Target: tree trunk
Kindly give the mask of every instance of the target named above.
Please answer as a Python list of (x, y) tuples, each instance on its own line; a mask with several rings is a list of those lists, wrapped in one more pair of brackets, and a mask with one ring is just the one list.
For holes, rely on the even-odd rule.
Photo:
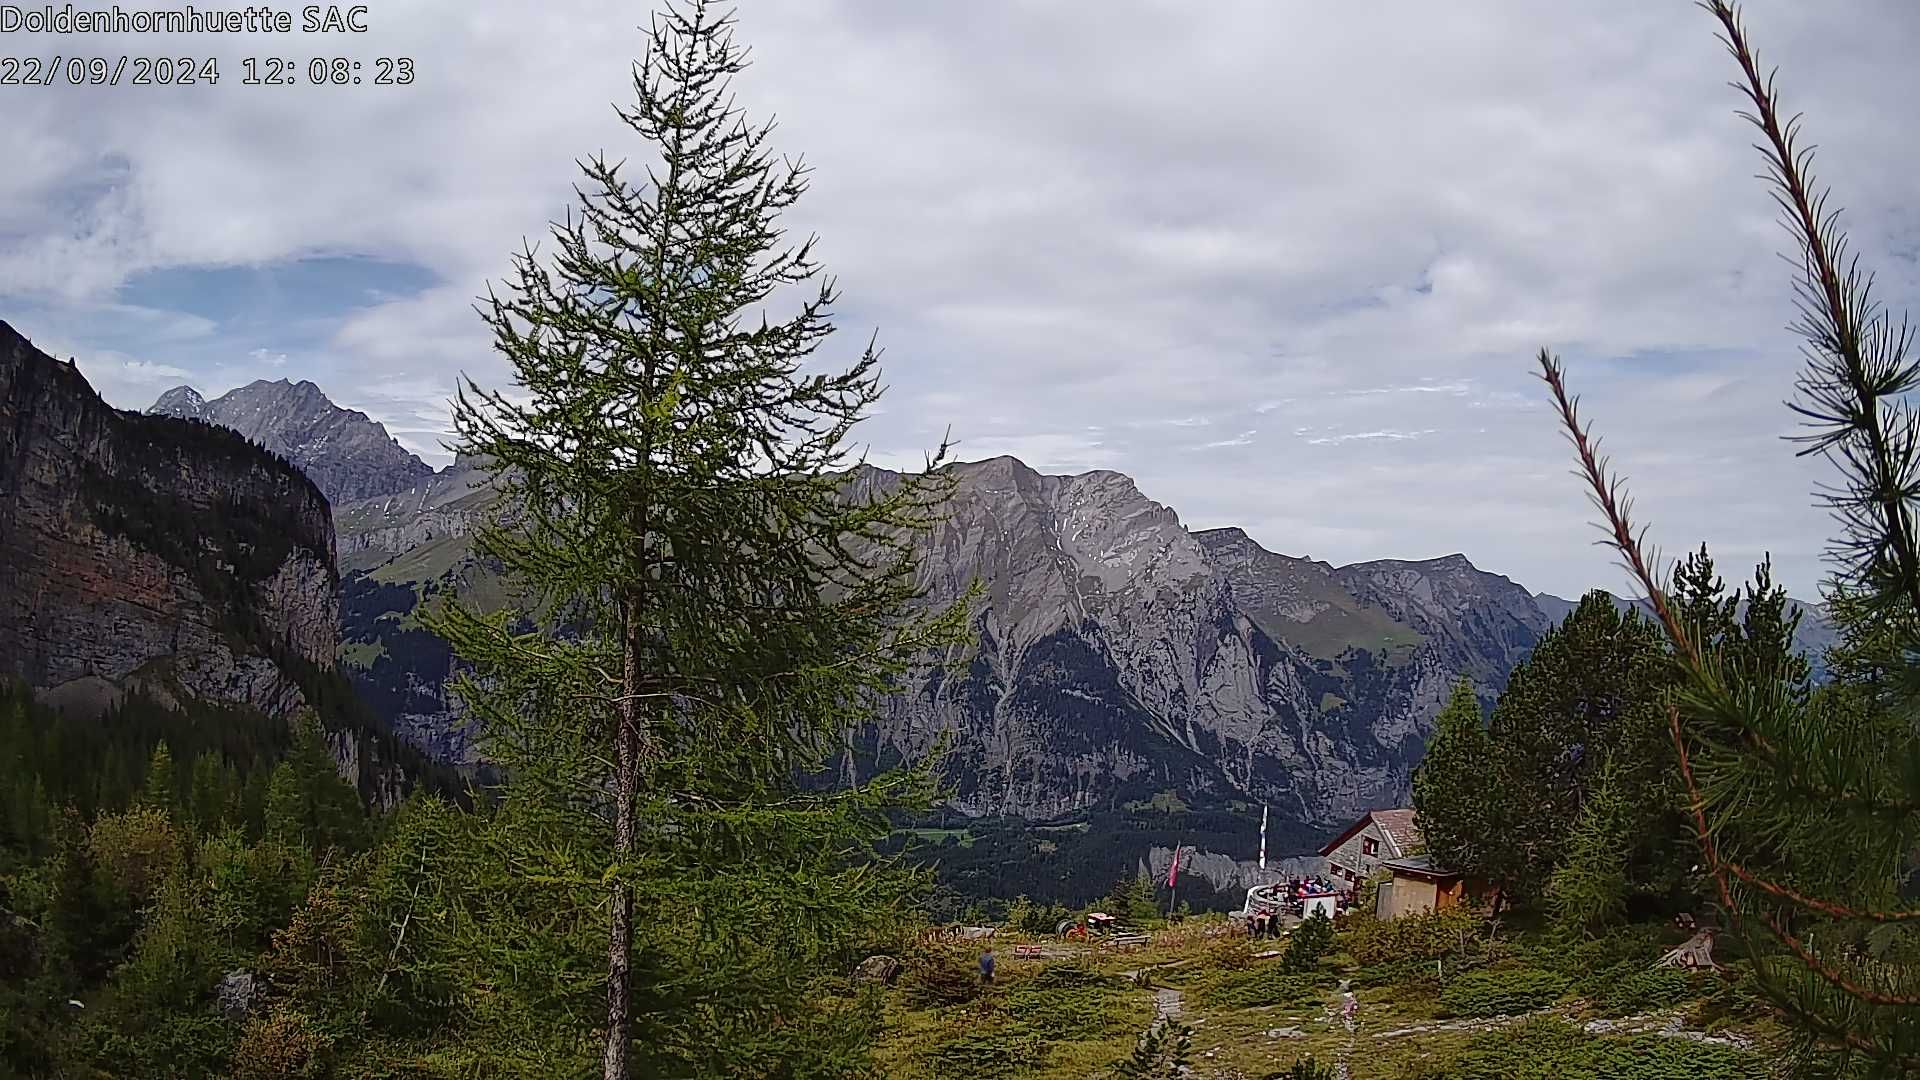
[[(621, 700), (618, 710), (619, 722), (615, 737), (616, 753), (614, 839), (616, 858), (624, 862), (635, 848), (635, 802), (639, 765), (641, 716), (636, 696), (639, 671), (638, 606), (630, 597), (624, 605), (624, 656)], [(608, 1018), (603, 1064), (603, 1080), (630, 1080), (629, 1054), (631, 1025), (630, 963), (633, 935), (633, 895), (624, 874), (618, 874), (612, 886), (607, 989)]]

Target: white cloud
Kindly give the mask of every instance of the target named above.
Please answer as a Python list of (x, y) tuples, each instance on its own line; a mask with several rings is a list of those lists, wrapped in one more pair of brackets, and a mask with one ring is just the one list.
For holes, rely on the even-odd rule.
[(1200, 444), (1194, 449), (1207, 450), (1250, 445), (1257, 434), (1257, 430), (1246, 430), (1230, 438)]
[(1310, 438), (1305, 441), (1315, 445), (1332, 445), (1359, 440), (1411, 440), (1436, 433), (1432, 428), (1416, 431), (1405, 431), (1383, 430), (1347, 433)]
[[(1365, 5), (1222, 0), (1199, 17), (1161, 0), (947, 6), (819, 0), (743, 7), (740, 32), (755, 50), (739, 99), (754, 116), (780, 115), (776, 144), (815, 166), (812, 192), (788, 218), (840, 279), (843, 357), (879, 327), (891, 396), (862, 436), (913, 461), (950, 426), (967, 457), (1016, 452), (1038, 468), (1122, 468), (1194, 523), (1245, 523), (1269, 546), (1337, 561), (1459, 550), (1536, 588), (1568, 592), (1618, 576), (1589, 542), (1586, 507), (1530, 364), (1542, 344), (1566, 354), (1576, 390), (1625, 467), (1667, 456), (1634, 474), (1643, 518), (1676, 551), (1703, 538), (1731, 549), (1771, 544), (1787, 582), (1809, 593), (1827, 523), (1806, 494), (1821, 470), (1778, 442), (1797, 359), (1779, 233), (1709, 18), (1686, 4), (1571, 6), (1504, 0)], [(354, 52), (417, 58), (412, 87), (242, 87), (240, 57), (341, 51), (320, 37), (163, 39), (170, 49), (220, 56), (227, 76), (217, 88), (67, 88), (10, 98), (0, 156), (0, 317), (66, 343), (111, 401), (143, 407), (150, 390), (123, 361), (182, 368), (209, 394), (261, 375), (311, 378), (430, 456), (459, 372), (493, 383), (506, 372), (470, 305), (569, 202), (574, 159), (599, 149), (645, 161), (607, 104), (624, 98), (642, 10), (579, 0), (503, 7), (425, 0), (380, 8)], [(1748, 23), (1816, 141), (1862, 251), (1896, 304), (1913, 295), (1920, 219), (1907, 206), (1918, 153), (1903, 139), (1920, 8), (1891, 0), (1832, 7), (1752, 0)], [(265, 265), (316, 254), (363, 255), (426, 267), (438, 284), (328, 318), (311, 348), (256, 333), (227, 347), (201, 317), (109, 307), (129, 276), (169, 268)], [(1234, 437), (1198, 456), (1185, 419), (1228, 432), (1311, 429), (1276, 461)], [(13, 52), (149, 53), (161, 40), (17, 38)]]
[(122, 363), (122, 370), (130, 380), (146, 383), (170, 380), (186, 380), (191, 374), (182, 368), (136, 360), (127, 360)]

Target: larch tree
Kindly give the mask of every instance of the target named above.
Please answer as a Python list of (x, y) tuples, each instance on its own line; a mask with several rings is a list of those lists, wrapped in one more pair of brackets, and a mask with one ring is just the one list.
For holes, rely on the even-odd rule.
[(1681, 669), (1680, 686), (1662, 706), (1691, 825), (1712, 894), (1765, 994), (1801, 1037), (1795, 1075), (1904, 1077), (1920, 1073), (1920, 911), (1913, 886), (1920, 834), (1920, 649), (1920, 546), (1913, 509), (1920, 485), (1920, 421), (1906, 398), (1920, 382), (1910, 333), (1878, 304), (1811, 172), (1797, 117), (1783, 115), (1772, 74), (1759, 64), (1733, 3), (1705, 0), (1738, 70), (1774, 196), (1793, 241), (1805, 362), (1793, 408), (1809, 426), (1802, 453), (1824, 455), (1842, 479), (1820, 495), (1840, 526), (1826, 595), (1845, 640), (1831, 655), (1834, 683), (1809, 692), (1804, 664), (1782, 659), (1778, 643), (1791, 638), (1792, 620), (1768, 580), (1750, 592), (1744, 631), (1760, 648), (1728, 648), (1688, 612), (1686, 581), (1664, 582), (1618, 476), (1601, 456), (1557, 358), (1543, 348), (1538, 359), (1609, 543), (1650, 600)]
[(150, 760), (142, 792), (137, 803), (167, 812), (173, 812), (177, 795), (177, 782), (173, 758), (166, 742), (162, 740), (156, 744)]
[[(485, 944), (496, 951), (550, 935), (562, 951), (510, 969), (574, 972), (560, 957), (597, 920), (604, 945), (601, 1073), (612, 1080), (635, 1070), (636, 1009), (651, 1010), (643, 1067), (651, 1075), (769, 1075), (775, 1064), (746, 1056), (774, 1042), (786, 1076), (832, 1041), (802, 1020), (803, 980), (863, 918), (892, 915), (896, 886), (866, 864), (881, 810), (912, 793), (894, 781), (831, 793), (797, 783), (832, 758), (902, 672), (963, 637), (965, 605), (915, 615), (922, 593), (916, 546), (951, 490), (942, 447), (919, 473), (899, 477), (865, 469), (850, 436), (883, 391), (872, 342), (843, 368), (821, 359), (837, 294), (806, 241), (789, 243), (779, 219), (807, 189), (807, 168), (774, 154), (770, 124), (748, 124), (729, 92), (746, 61), (729, 17), (691, 0), (656, 13), (633, 77), (634, 103), (616, 111), (648, 160), (640, 169), (602, 154), (583, 162), (578, 206), (552, 227), (550, 256), (525, 248), (508, 283), (479, 305), (515, 385), (494, 391), (467, 380), (454, 407), (458, 450), (485, 463), (503, 494), (501, 515), (476, 540), (520, 593), (513, 607), (489, 615), (452, 605), (433, 624), (476, 669), (460, 692), (487, 734), (486, 751), (508, 775), (497, 833), (510, 873), (492, 917), (517, 919), (527, 933)], [(636, 967), (636, 896), (650, 912), (644, 970)]]

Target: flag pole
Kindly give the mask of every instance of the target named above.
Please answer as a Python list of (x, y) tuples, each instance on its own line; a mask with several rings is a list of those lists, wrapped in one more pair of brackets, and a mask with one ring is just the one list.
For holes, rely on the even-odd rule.
[(1259, 868), (1264, 879), (1264, 873), (1267, 868), (1266, 846), (1268, 819), (1268, 807), (1263, 803), (1260, 831), (1259, 858)]
[(1175, 847), (1169, 873), (1168, 881), (1170, 892), (1168, 918), (1172, 919), (1176, 907), (1177, 891), (1177, 879), (1181, 849), (1184, 845), (1184, 837)]

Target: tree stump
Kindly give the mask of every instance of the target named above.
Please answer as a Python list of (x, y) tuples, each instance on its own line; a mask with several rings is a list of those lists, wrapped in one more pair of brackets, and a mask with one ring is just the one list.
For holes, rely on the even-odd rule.
[(1690, 970), (1718, 970), (1719, 966), (1711, 956), (1715, 930), (1710, 927), (1699, 930), (1683, 944), (1667, 953), (1655, 963), (1654, 967), (1675, 967)]

